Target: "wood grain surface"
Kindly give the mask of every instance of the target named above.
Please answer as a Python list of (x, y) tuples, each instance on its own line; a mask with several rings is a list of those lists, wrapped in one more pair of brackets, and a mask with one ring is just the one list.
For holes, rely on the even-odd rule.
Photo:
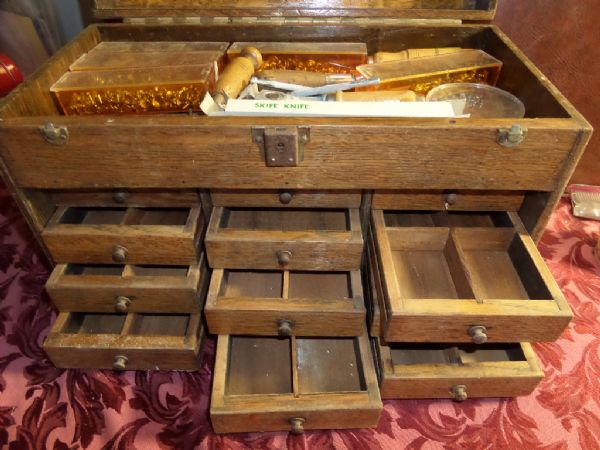
[[(600, 125), (600, 103), (596, 101), (595, 95), (600, 89), (600, 48), (598, 44), (599, 36), (600, 10), (597, 0), (566, 1), (562, 0), (500, 0), (495, 22), (533, 61), (591, 123), (597, 129)], [(596, 133), (592, 140), (571, 181), (577, 183), (600, 185), (600, 134)]]

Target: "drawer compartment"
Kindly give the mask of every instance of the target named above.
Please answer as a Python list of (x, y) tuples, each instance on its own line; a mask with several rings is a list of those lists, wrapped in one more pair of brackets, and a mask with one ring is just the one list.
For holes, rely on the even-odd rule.
[(361, 204), (361, 190), (340, 191), (330, 190), (321, 191), (309, 190), (211, 190), (211, 197), (214, 206), (233, 207), (281, 207), (296, 208), (300, 207), (305, 208), (359, 208)]
[[(487, 342), (534, 342), (556, 340), (572, 317), (569, 306), (531, 239), (526, 233), (516, 214), (511, 213), (506, 216), (514, 223), (512, 227), (498, 219), (489, 223), (496, 226), (474, 227), (456, 226), (456, 218), (450, 226), (396, 226), (389, 223), (399, 223), (397, 215), (374, 209), (372, 215), (379, 274), (384, 291), (387, 322), (383, 335), (387, 342), (473, 342), (479, 344)], [(471, 215), (458, 217), (471, 220)], [(424, 213), (422, 219), (426, 219), (430, 216)], [(433, 313), (437, 320), (430, 320)]]
[(376, 376), (367, 335), (354, 338), (323, 339), (290, 337), (285, 339), (258, 337), (219, 336), (218, 341), (210, 412), (214, 431), (219, 433), (290, 430), (297, 435), (305, 429), (329, 429), (373, 427), (377, 425), (382, 408)]
[(466, 211), (472, 210), (487, 211), (517, 211), (522, 205), (524, 198), (524, 192), (516, 191), (467, 191), (463, 190), (455, 191), (401, 191), (379, 190), (373, 194), (372, 209), (393, 210), (435, 210)]
[(204, 332), (200, 314), (113, 314), (60, 312), (43, 346), (50, 359), (57, 368), (87, 368), (123, 370), (197, 370), (200, 364), (199, 357), (204, 336)]
[(380, 358), (381, 395), (383, 399), (427, 398), (449, 398), (459, 401), (480, 397), (512, 397), (530, 394), (543, 378), (543, 374), (531, 345), (527, 343), (521, 344), (498, 344), (481, 346), (469, 345), (456, 346), (435, 344), (393, 344), (389, 346), (378, 346)]
[(118, 189), (84, 190), (54, 190), (48, 191), (52, 203), (57, 206), (110, 207), (117, 206), (154, 207), (193, 207), (200, 204), (199, 196), (197, 190), (170, 189), (172, 190), (146, 189)]
[(305, 270), (317, 271), (356, 270), (360, 268), (363, 244), (359, 214), (357, 209), (322, 210), (233, 208), (215, 207), (213, 211), (207, 232), (205, 242), (209, 265), (214, 268), (247, 269), (268, 269)]
[(213, 334), (224, 334), (280, 336), (357, 336), (362, 333), (366, 314), (359, 271), (345, 272), (235, 271), (214, 269), (205, 308), (205, 314), (209, 331)]
[(59, 264), (55, 267), (46, 285), (46, 289), (58, 311), (83, 312), (101, 312), (105, 313), (116, 312), (125, 313), (129, 312), (140, 313), (148, 312), (163, 313), (190, 313), (198, 311), (209, 277), (208, 271), (203, 256), (200, 263), (189, 266), (98, 265)]
[(204, 225), (200, 206), (189, 208), (130, 208), (59, 207), (42, 233), (44, 241), (56, 263), (103, 264), (124, 263), (135, 264), (178, 265), (189, 265), (198, 262), (198, 240)]

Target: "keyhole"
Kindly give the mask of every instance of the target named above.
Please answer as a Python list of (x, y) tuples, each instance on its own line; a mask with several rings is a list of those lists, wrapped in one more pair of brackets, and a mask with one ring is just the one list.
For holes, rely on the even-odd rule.
[(278, 142), (277, 144), (277, 148), (279, 152), (283, 152), (285, 148), (285, 144), (282, 142)]

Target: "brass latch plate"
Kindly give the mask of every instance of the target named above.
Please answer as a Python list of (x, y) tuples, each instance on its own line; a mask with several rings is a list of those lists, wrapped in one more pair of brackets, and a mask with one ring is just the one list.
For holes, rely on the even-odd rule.
[(304, 147), (310, 140), (310, 127), (252, 127), (252, 140), (262, 149), (265, 158), (265, 162), (268, 167), (291, 167), (296, 166), (303, 160), (304, 154)]

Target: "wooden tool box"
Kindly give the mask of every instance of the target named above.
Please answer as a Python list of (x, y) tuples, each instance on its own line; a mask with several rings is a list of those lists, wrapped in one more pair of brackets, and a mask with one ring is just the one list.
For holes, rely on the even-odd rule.
[[(56, 366), (126, 369), (195, 369), (205, 329), (199, 315), (208, 292), (206, 314), (208, 330), (219, 334), (210, 414), (216, 432), (293, 430), (376, 426), (382, 398), (511, 396), (529, 393), (543, 376), (528, 341), (556, 340), (572, 313), (535, 246), (592, 133), (591, 126), (498, 28), (484, 23), (493, 17), (496, 0), (468, 0), (328, 1), (96, 0), (98, 17), (123, 18), (125, 23), (93, 25), (55, 55), (33, 77), (0, 103), (0, 149), (2, 174), (45, 253), (56, 265), (47, 288), (61, 314), (43, 346)], [(525, 119), (407, 119), (212, 117), (197, 115), (62, 116), (49, 89), (82, 54), (104, 41), (225, 41), (364, 42), (370, 53), (429, 47), (480, 48), (504, 62), (498, 86), (518, 96), (526, 106)], [(276, 148), (285, 154), (286, 166), (271, 165), (267, 156)], [(364, 325), (368, 309), (371, 341)]]

